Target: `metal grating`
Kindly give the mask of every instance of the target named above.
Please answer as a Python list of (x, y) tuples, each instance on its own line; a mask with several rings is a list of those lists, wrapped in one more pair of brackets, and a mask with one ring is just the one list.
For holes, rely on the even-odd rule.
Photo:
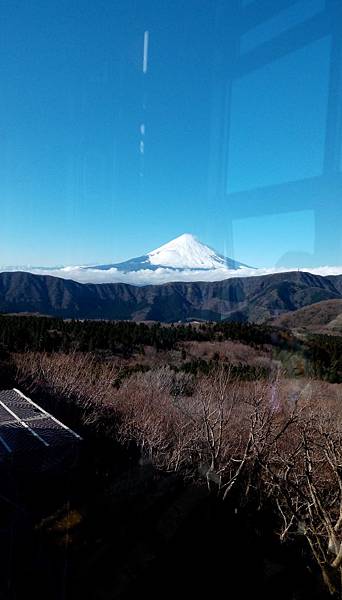
[(59, 425), (55, 421), (49, 417), (41, 418), (30, 421), (30, 426), (34, 432), (38, 434), (43, 440), (51, 446), (62, 445), (60, 444), (68, 443), (74, 440), (74, 433), (67, 429), (61, 429)]
[(0, 422), (1, 424), (13, 420), (13, 416), (9, 413), (7, 409), (1, 405), (0, 406)]
[(6, 409), (12, 411), (15, 415), (21, 419), (32, 418), (40, 415), (40, 411), (25, 401), (8, 401), (3, 403), (6, 405)]
[(39, 449), (41, 446), (40, 440), (31, 434), (30, 430), (24, 427), (24, 425), (19, 422), (15, 422), (17, 423), (6, 424), (0, 427), (1, 434), (1, 438), (5, 441), (7, 445), (11, 450), (11, 452), (25, 452)]
[(0, 462), (10, 455), (13, 456), (18, 453), (23, 454), (53, 448), (70, 445), (81, 439), (80, 436), (73, 431), (27, 397), (22, 394), (19, 390), (14, 389), (10, 390), (0, 390)]

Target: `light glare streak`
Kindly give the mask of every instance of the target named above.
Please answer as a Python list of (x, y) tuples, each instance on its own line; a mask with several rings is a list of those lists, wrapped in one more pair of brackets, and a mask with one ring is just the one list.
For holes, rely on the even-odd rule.
[(144, 33), (144, 37), (143, 56), (143, 73), (145, 74), (147, 73), (148, 65), (148, 53), (149, 37), (149, 33), (150, 32), (146, 31)]

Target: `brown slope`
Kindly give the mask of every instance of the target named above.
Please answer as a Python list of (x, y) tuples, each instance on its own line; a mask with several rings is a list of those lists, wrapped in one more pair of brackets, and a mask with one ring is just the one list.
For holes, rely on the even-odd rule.
[(322, 332), (342, 334), (342, 299), (335, 299), (320, 302), (301, 308), (292, 312), (286, 313), (272, 320), (272, 324), (292, 329), (296, 329), (303, 328), (313, 332)]

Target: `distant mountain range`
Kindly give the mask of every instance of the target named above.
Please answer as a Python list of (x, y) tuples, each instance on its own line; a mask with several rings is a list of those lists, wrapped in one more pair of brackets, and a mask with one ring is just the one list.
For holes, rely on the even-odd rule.
[(218, 282), (179, 282), (138, 287), (122, 283), (96, 284), (83, 284), (60, 278), (23, 272), (12, 272), (0, 273), (0, 313), (31, 313), (57, 316), (65, 318), (96, 319), (156, 320), (166, 322), (194, 320), (217, 320), (228, 319), (232, 320), (261, 322), (318, 302), (342, 299), (342, 275), (324, 277), (298, 271), (251, 277), (237, 277)]

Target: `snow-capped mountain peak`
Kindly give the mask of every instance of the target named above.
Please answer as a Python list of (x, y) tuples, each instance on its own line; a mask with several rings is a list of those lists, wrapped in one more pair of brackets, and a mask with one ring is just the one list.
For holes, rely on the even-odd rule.
[[(256, 269), (224, 256), (200, 241), (193, 234), (185, 233), (157, 248), (143, 255), (119, 263), (56, 267), (0, 267), (0, 272), (9, 271), (24, 271), (41, 275), (51, 275), (56, 277), (70, 279), (82, 283), (126, 283), (139, 286), (175, 282), (221, 281), (233, 277), (238, 277), (268, 274), (293, 270), (293, 268), (276, 268)], [(342, 267), (334, 267), (325, 266), (315, 269), (302, 269), (302, 270), (321, 275), (337, 275), (342, 273)]]
[[(241, 263), (218, 253), (212, 248), (199, 241), (195, 236), (189, 233), (185, 233), (157, 248), (143, 255), (118, 263), (75, 266), (67, 266), (53, 269), (47, 268), (25, 268), (21, 270), (42, 274), (49, 274), (70, 279), (81, 282), (87, 283), (98, 282), (96, 283), (125, 282), (140, 285), (178, 281), (219, 281), (235, 275), (251, 274), (252, 269)], [(18, 270), (14, 268), (1, 269), (2, 270)]]
[(202, 269), (222, 268), (226, 263), (225, 259), (209, 247), (198, 241), (196, 237), (189, 233), (185, 233), (156, 249), (148, 253), (149, 261), (151, 265), (155, 265), (175, 268)]
[(114, 268), (121, 272), (129, 273), (143, 271), (147, 270), (154, 271), (161, 269), (173, 270), (178, 272), (185, 271), (214, 271), (218, 269), (230, 269), (234, 270), (246, 266), (234, 260), (219, 254), (213, 249), (199, 241), (196, 237), (189, 233), (185, 233), (145, 255), (119, 263), (104, 265), (97, 265), (91, 269), (108, 270)]

